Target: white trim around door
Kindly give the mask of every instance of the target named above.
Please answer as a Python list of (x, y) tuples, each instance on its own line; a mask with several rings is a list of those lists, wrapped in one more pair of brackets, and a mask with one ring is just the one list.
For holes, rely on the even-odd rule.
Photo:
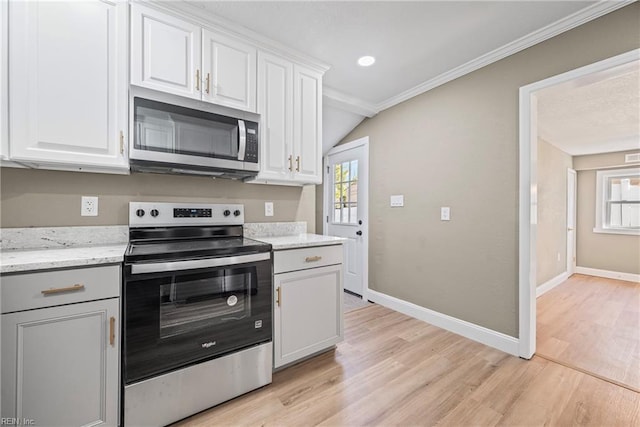
[(536, 350), (536, 255), (537, 219), (537, 108), (536, 91), (573, 80), (577, 78), (605, 71), (615, 67), (626, 65), (640, 59), (640, 48), (623, 54), (521, 87), (519, 93), (519, 231), (519, 356), (530, 360)]
[[(360, 174), (359, 179), (369, 184), (369, 137), (367, 136), (332, 148), (324, 157), (323, 162), (323, 170), (325, 178), (323, 181), (323, 215), (322, 219), (323, 225), (323, 234), (328, 235), (329, 200), (331, 180), (327, 173), (327, 168), (329, 165), (329, 156), (349, 150), (359, 148), (364, 149), (364, 160), (367, 164), (360, 168)], [(365, 220), (359, 228), (362, 232), (361, 238), (363, 251), (362, 258), (362, 297), (364, 301), (368, 301), (369, 284), (368, 280), (369, 264), (368, 253), (369, 255), (369, 232), (368, 201), (368, 184), (365, 188), (367, 194), (359, 200), (360, 205), (358, 209), (364, 210), (364, 216)]]

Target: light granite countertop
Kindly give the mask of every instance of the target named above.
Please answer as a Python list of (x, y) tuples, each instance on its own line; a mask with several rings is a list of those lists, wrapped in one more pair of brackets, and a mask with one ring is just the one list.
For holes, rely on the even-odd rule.
[[(105, 226), (103, 227), (64, 227), (40, 228), (3, 229), (0, 238), (1, 249), (0, 258), (0, 274), (24, 272), (50, 269), (87, 266), (122, 262), (127, 246), (128, 228), (124, 226)], [(306, 233), (306, 222), (293, 222), (289, 223), (267, 223), (245, 224), (245, 237), (271, 244), (274, 250), (279, 250), (341, 244), (348, 239), (343, 238)]]
[(295, 235), (275, 236), (269, 236), (251, 237), (255, 240), (258, 240), (272, 245), (273, 250), (279, 250), (299, 248), (332, 245), (341, 244), (347, 240), (346, 238), (313, 234), (305, 233)]
[(9, 273), (34, 271), (48, 269), (71, 267), (78, 267), (101, 264), (118, 263), (123, 261), (124, 253), (127, 247), (126, 243), (103, 246), (77, 247), (46, 249), (22, 250), (3, 251), (0, 255), (0, 274)]
[(122, 262), (127, 245), (128, 233), (128, 226), (91, 226), (87, 227), (58, 227), (10, 228), (0, 230), (0, 274), (43, 270), (60, 268), (75, 267)]

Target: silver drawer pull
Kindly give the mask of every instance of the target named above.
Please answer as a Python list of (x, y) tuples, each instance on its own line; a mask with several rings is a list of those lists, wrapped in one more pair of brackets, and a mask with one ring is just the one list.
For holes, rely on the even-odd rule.
[(86, 287), (85, 286), (81, 284), (75, 284), (75, 285), (67, 287), (59, 288), (53, 288), (45, 290), (42, 290), (41, 293), (46, 296), (47, 295), (62, 293), (69, 292), (73, 292), (82, 290)]
[(323, 258), (320, 256), (314, 256), (310, 257), (306, 257), (305, 259), (305, 262), (315, 262), (320, 260)]

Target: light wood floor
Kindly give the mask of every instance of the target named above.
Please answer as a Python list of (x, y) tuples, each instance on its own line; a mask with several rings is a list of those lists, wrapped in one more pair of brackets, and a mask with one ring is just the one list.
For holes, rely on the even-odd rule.
[(537, 354), (547, 358), (629, 387), (640, 392), (640, 285), (635, 283), (576, 274), (563, 283), (537, 299)]
[(531, 361), (522, 360), (377, 305), (349, 312), (345, 316), (345, 341), (339, 344), (337, 349), (276, 373), (272, 384), (182, 421), (178, 426), (251, 425), (303, 426), (412, 425), (568, 425), (623, 426), (640, 425), (640, 394), (535, 356)]
[(347, 292), (343, 292), (343, 312), (345, 313), (371, 305), (371, 303), (362, 299), (363, 298)]

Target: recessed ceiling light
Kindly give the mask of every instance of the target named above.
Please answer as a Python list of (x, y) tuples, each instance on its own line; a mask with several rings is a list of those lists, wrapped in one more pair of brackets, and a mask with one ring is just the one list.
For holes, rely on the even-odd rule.
[(363, 56), (358, 59), (358, 65), (365, 67), (366, 67), (373, 65), (375, 62), (375, 58), (371, 56)]

